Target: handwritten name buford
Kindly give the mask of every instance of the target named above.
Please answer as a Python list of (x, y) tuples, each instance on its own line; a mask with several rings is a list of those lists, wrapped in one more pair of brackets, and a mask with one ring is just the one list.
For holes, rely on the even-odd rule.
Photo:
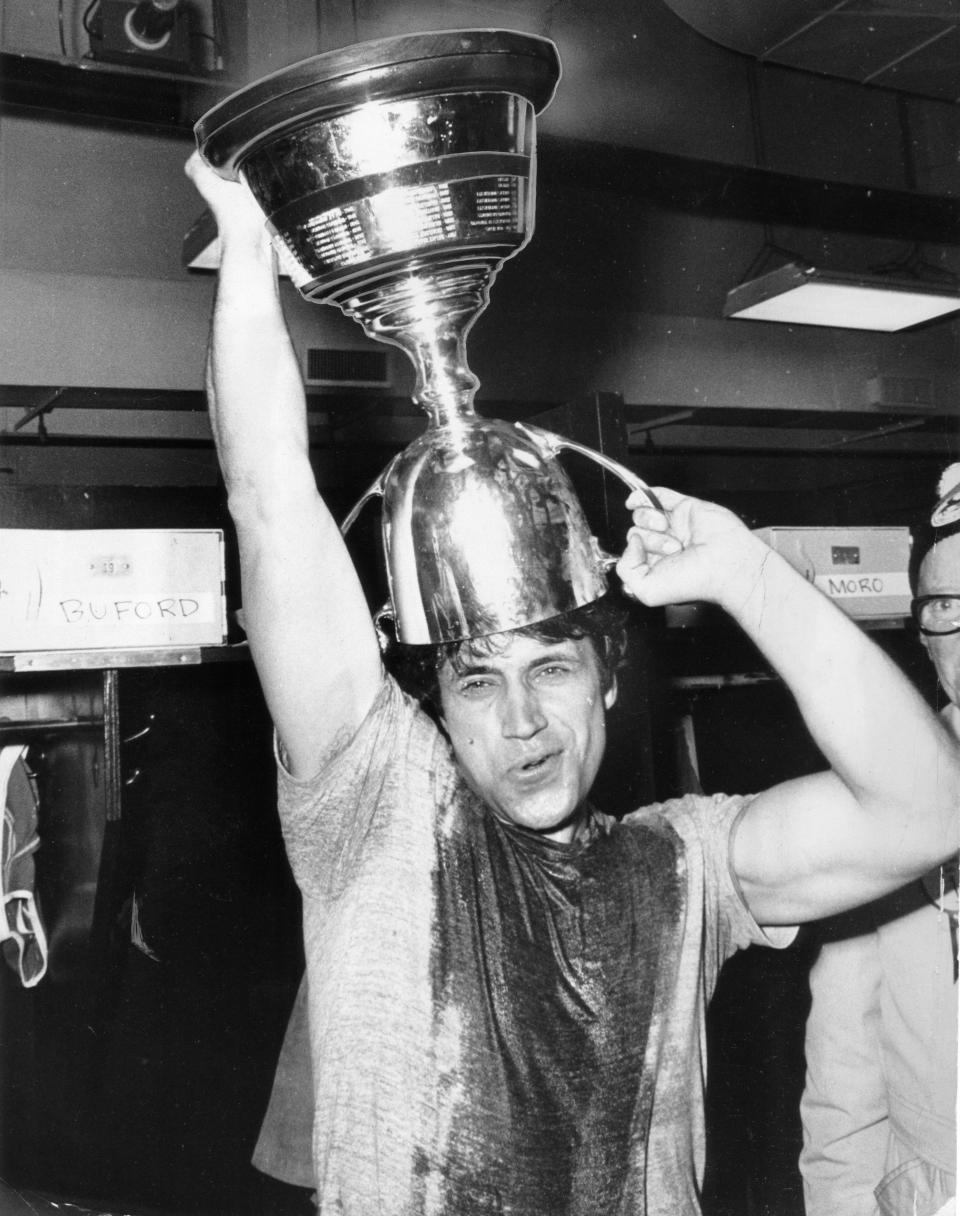
[(87, 624), (91, 622), (154, 621), (165, 619), (183, 620), (195, 615), (200, 610), (200, 602), (196, 598), (171, 596), (165, 597), (137, 599), (93, 600), (70, 598), (59, 601), (65, 624)]

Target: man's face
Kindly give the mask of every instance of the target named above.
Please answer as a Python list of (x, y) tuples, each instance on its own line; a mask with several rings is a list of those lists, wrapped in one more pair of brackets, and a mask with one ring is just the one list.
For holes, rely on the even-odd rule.
[(500, 819), (537, 831), (559, 842), (573, 839), (580, 810), (597, 773), (605, 745), (605, 712), (617, 698), (615, 686), (603, 693), (599, 664), (592, 644), (586, 639), (546, 642), (514, 634), (506, 634), (493, 654), (465, 647), (461, 653), (461, 671), (446, 660), (439, 673), (442, 715), (459, 766), (470, 786)]
[[(941, 594), (960, 595), (960, 533), (949, 537), (935, 545), (928, 553), (921, 564), (918, 580), (918, 596)], [(960, 705), (960, 633), (935, 636), (921, 635), (921, 640), (935, 666), (940, 683), (952, 703)]]

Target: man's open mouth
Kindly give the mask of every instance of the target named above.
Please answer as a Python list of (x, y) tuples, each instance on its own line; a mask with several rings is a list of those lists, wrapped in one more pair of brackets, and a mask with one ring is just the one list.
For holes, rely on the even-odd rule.
[(531, 780), (550, 772), (560, 753), (556, 752), (547, 752), (532, 757), (513, 766), (511, 771), (518, 780)]

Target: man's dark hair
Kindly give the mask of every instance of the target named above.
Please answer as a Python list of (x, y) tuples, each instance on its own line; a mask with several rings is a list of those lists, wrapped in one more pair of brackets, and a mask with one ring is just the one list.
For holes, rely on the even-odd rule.
[(625, 654), (627, 642), (626, 628), (627, 610), (617, 596), (609, 594), (578, 609), (510, 631), (509, 635), (497, 634), (482, 638), (432, 645), (413, 646), (400, 643), (389, 635), (384, 654), (385, 665), (404, 690), (421, 701), (427, 709), (438, 712), (440, 707), (439, 673), (445, 661), (449, 661), (455, 669), (464, 662), (465, 650), (473, 657), (478, 653), (496, 653), (500, 645), (499, 639), (514, 635), (549, 642), (586, 638), (592, 645), (598, 661), (604, 693), (611, 687)]

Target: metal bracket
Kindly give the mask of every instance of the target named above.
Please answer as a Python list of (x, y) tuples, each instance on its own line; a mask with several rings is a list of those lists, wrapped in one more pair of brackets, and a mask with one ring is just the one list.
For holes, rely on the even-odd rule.
[(44, 423), (44, 415), (52, 409), (61, 396), (67, 391), (63, 388), (57, 388), (49, 397), (27, 410), (21, 419), (14, 424), (14, 431), (20, 430), (36, 418), (40, 418), (40, 425), (41, 433), (45, 433)]

